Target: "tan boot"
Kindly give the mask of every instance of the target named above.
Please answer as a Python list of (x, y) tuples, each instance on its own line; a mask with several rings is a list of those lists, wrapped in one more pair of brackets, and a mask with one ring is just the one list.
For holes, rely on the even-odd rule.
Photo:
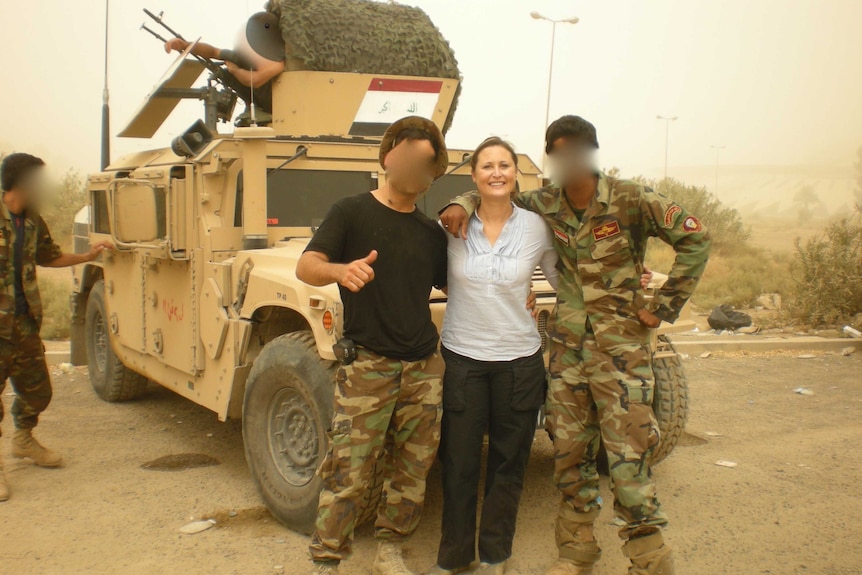
[(400, 544), (383, 541), (379, 543), (378, 551), (373, 564), (372, 575), (415, 575), (415, 573), (407, 568), (403, 560), (402, 549)]
[(623, 553), (632, 561), (628, 571), (629, 575), (674, 575), (675, 572), (671, 548), (664, 543), (661, 531), (649, 535), (628, 540), (623, 548)]
[(36, 465), (44, 467), (58, 467), (62, 465), (63, 461), (62, 457), (57, 453), (42, 446), (32, 435), (32, 429), (16, 429), (13, 435), (13, 443), (12, 456), (18, 458), (30, 458)]
[(600, 514), (598, 509), (587, 512), (577, 512), (573, 510), (566, 504), (562, 502), (556, 521), (556, 541), (559, 551), (559, 560), (547, 570), (545, 575), (592, 575), (594, 566), (601, 559), (601, 550), (594, 536), (594, 522)]
[(2, 459), (2, 456), (0, 456), (0, 502), (7, 501), (10, 496), (10, 492), (5, 477)]

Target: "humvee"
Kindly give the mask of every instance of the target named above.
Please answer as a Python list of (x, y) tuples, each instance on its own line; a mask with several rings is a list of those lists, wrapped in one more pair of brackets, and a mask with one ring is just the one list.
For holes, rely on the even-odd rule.
[[(320, 484), (316, 471), (327, 449), (327, 431), (333, 408), (335, 360), (332, 347), (342, 333), (342, 307), (337, 286), (312, 287), (295, 279), (295, 263), (331, 204), (343, 196), (371, 191), (386, 181), (378, 162), (378, 146), (386, 124), (405, 115), (420, 114), (443, 126), (458, 86), (458, 80), (289, 70), (276, 79), (271, 124), (234, 129), (231, 135), (216, 134), (213, 114), (195, 124), (168, 148), (130, 154), (89, 176), (87, 216), (78, 219), (75, 247), (83, 252), (90, 241), (111, 240), (117, 248), (94, 262), (76, 268), (71, 303), (73, 323), (72, 362), (88, 365), (92, 385), (99, 398), (111, 402), (136, 399), (151, 380), (214, 412), (220, 420), (241, 418), (246, 458), (253, 479), (267, 508), (286, 526), (304, 533), (313, 528)], [(683, 429), (687, 408), (687, 390), (678, 357), (660, 331), (655, 335), (656, 409), (664, 439), (655, 459), (660, 460), (672, 450)], [(171, 111), (178, 84), (192, 84), (200, 72), (199, 64), (181, 57), (121, 135), (150, 137)], [(433, 217), (451, 198), (472, 188), (467, 151), (449, 150), (450, 173), (434, 184), (417, 207)], [(538, 323), (543, 336), (556, 296), (538, 271), (534, 283), (539, 308)], [(518, 186), (531, 190), (542, 185), (542, 175), (533, 160), (520, 156)], [(442, 322), (446, 295), (435, 290), (428, 301), (438, 327)], [(380, 481), (367, 495), (362, 518), (371, 517), (380, 493)], [(389, 90), (383, 107), (379, 92)]]

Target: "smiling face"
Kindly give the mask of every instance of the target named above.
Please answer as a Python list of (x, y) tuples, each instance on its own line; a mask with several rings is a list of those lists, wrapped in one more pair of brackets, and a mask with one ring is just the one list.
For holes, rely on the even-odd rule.
[(505, 147), (501, 145), (493, 145), (485, 148), (476, 153), (475, 166), (472, 171), (472, 177), (483, 200), (490, 199), (504, 198), (509, 199), (514, 191), (517, 180), (517, 169), (514, 155)]

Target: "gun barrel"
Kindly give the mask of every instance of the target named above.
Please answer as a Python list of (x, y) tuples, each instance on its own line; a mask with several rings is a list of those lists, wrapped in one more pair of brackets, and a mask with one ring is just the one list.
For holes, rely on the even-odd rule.
[(148, 16), (164, 28), (175, 37), (179, 38), (184, 40), (183, 36), (174, 30), (164, 22), (162, 17), (156, 15), (144, 7), (143, 12)]
[(141, 28), (156, 38), (165, 43), (169, 42), (168, 41), (168, 40), (150, 28), (144, 23), (142, 23)]

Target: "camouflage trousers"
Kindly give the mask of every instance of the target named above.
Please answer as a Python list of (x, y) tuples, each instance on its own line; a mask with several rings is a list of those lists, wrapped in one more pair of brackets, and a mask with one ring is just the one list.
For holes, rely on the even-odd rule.
[(309, 552), (315, 561), (339, 561), (349, 555), (358, 514), (370, 490), (374, 474), (383, 465), (383, 491), (376, 518), (376, 538), (393, 541), (407, 538), (418, 526), (424, 503), (427, 477), (439, 447), (442, 409), (442, 379), (444, 364), (438, 352), (421, 361), (410, 362), (390, 359), (358, 347), (357, 359), (351, 365), (342, 367), (337, 371), (333, 420), (329, 436), (329, 451), (319, 471), (323, 484), (315, 530)]
[[(0, 339), (0, 398), (4, 392), (7, 379), (11, 381), (15, 396), (11, 411), (16, 429), (31, 429), (37, 425), (39, 414), (46, 409), (52, 399), (52, 388), (45, 358), (44, 347), (34, 320), (28, 316), (16, 316), (12, 340)], [(5, 415), (2, 400), (0, 400), (0, 423)]]
[[(551, 376), (548, 399), (548, 424), (554, 438), (555, 466), (554, 479), (563, 497), (557, 521), (557, 542), (562, 557), (579, 547), (577, 534), (585, 524), (592, 524), (601, 506), (596, 458), (601, 438), (607, 451), (615, 513), (626, 523), (619, 533), (622, 539), (654, 531), (668, 523), (660, 507), (648, 463), (659, 440), (659, 430), (652, 407), (654, 380), (649, 349), (641, 344), (621, 345), (608, 349), (600, 349), (594, 337), (587, 335), (580, 350), (571, 349), (557, 342), (552, 342), (550, 362)], [(570, 557), (577, 561), (585, 558)]]

